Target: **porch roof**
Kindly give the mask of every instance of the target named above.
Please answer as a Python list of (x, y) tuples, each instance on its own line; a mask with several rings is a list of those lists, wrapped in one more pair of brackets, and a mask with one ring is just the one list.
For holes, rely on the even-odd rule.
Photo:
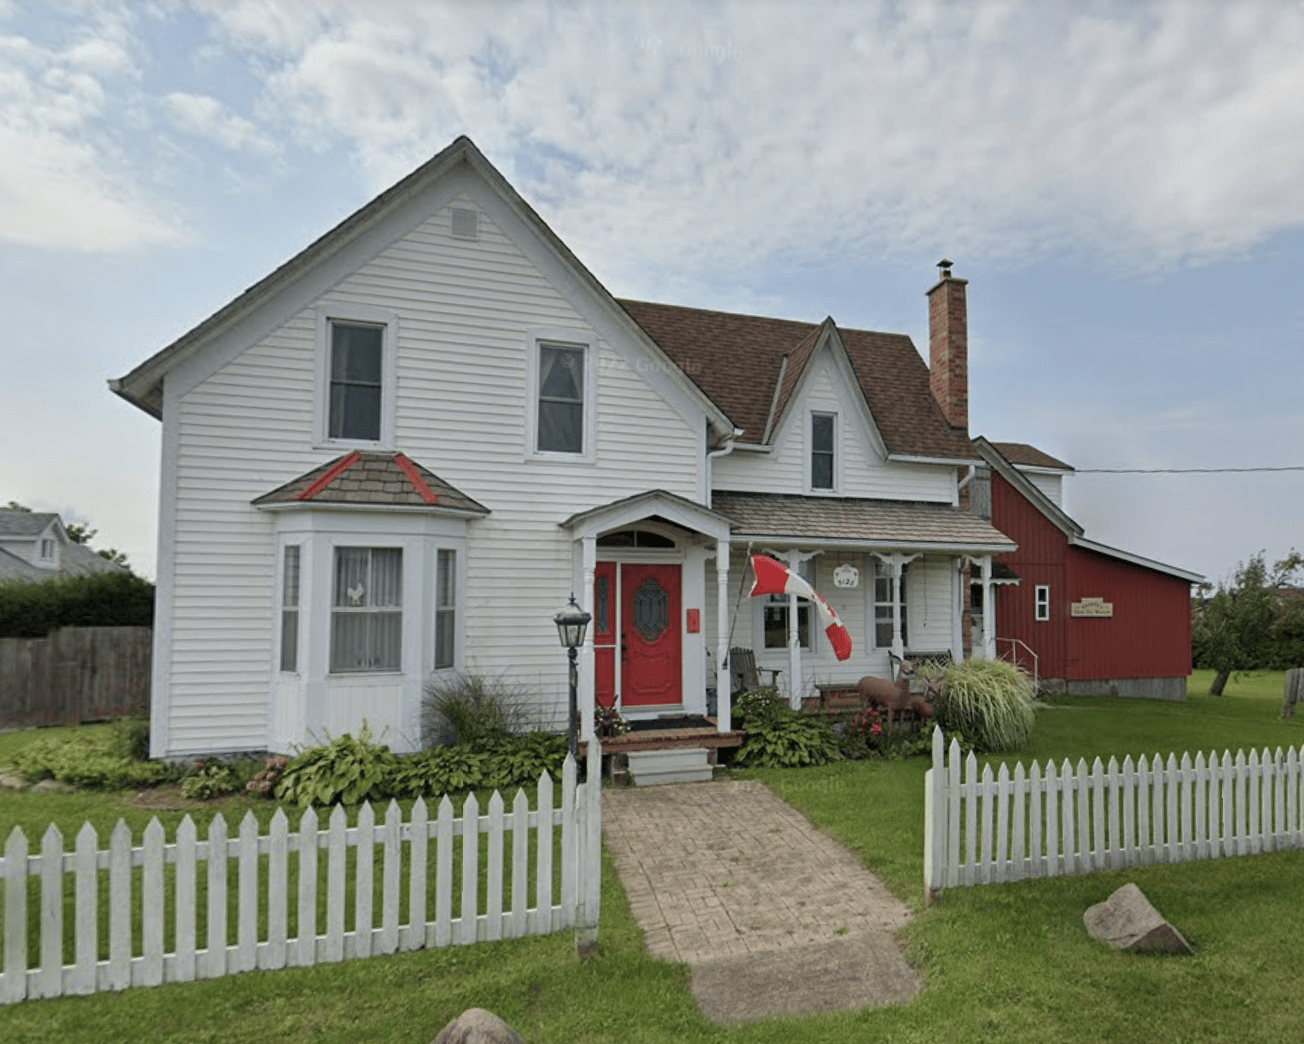
[(716, 491), (713, 495), (713, 508), (733, 521), (733, 541), (751, 538), (778, 540), (800, 544), (890, 549), (955, 551), (970, 554), (997, 554), (1014, 550), (1018, 546), (984, 519), (948, 505), (863, 499)]
[(646, 518), (659, 517), (687, 529), (718, 539), (729, 539), (730, 520), (727, 516), (681, 496), (662, 489), (654, 489), (615, 500), (572, 515), (560, 523), (562, 527), (572, 530), (577, 538), (633, 523)]

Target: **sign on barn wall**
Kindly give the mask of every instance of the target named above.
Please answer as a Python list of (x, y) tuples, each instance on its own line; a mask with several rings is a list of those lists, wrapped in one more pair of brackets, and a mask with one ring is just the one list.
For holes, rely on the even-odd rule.
[(1113, 616), (1114, 607), (1112, 602), (1105, 602), (1102, 598), (1093, 597), (1084, 598), (1080, 601), (1071, 603), (1071, 616), (1075, 617), (1096, 618), (1109, 618)]

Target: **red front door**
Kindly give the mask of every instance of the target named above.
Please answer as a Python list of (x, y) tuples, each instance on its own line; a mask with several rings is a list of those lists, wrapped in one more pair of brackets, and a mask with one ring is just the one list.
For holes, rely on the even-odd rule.
[(621, 702), (627, 709), (682, 703), (681, 565), (677, 564), (643, 564), (627, 563), (621, 565), (620, 585), (621, 615)]

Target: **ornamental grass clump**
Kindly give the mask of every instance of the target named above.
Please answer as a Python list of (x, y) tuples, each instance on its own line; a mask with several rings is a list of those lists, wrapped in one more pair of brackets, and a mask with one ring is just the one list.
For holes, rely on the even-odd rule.
[(1029, 676), (1015, 665), (1002, 660), (974, 658), (948, 665), (945, 670), (946, 682), (936, 703), (936, 718), (946, 733), (960, 732), (971, 741), (978, 750), (998, 753), (1017, 751), (1026, 744), (1035, 720), (1034, 700), (1035, 688)]

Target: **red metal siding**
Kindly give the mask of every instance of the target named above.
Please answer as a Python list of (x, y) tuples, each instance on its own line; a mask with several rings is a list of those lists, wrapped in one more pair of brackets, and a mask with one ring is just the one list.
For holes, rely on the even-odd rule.
[[(999, 639), (1016, 638), (1027, 644), (1037, 656), (1037, 672), (1041, 678), (1065, 678), (1068, 665), (1066, 630), (1068, 602), (1065, 596), (1065, 560), (1068, 550), (1067, 537), (996, 472), (991, 477), (992, 523), (1019, 545), (1017, 551), (998, 556), (998, 560), (1007, 563), (1020, 577), (1019, 585), (1001, 585), (996, 596), (997, 607), (996, 628), (999, 653), (1008, 659), (1011, 643)], [(1037, 585), (1048, 585), (1050, 589), (1050, 621), (1035, 620), (1035, 590)], [(1026, 665), (1024, 656), (1017, 656), (1018, 661)]]
[(1067, 572), (1069, 602), (1097, 596), (1114, 605), (1112, 618), (1068, 618), (1068, 679), (1079, 680), (1189, 676), (1191, 668), (1190, 584), (1183, 580), (1076, 547), (1068, 549)]

